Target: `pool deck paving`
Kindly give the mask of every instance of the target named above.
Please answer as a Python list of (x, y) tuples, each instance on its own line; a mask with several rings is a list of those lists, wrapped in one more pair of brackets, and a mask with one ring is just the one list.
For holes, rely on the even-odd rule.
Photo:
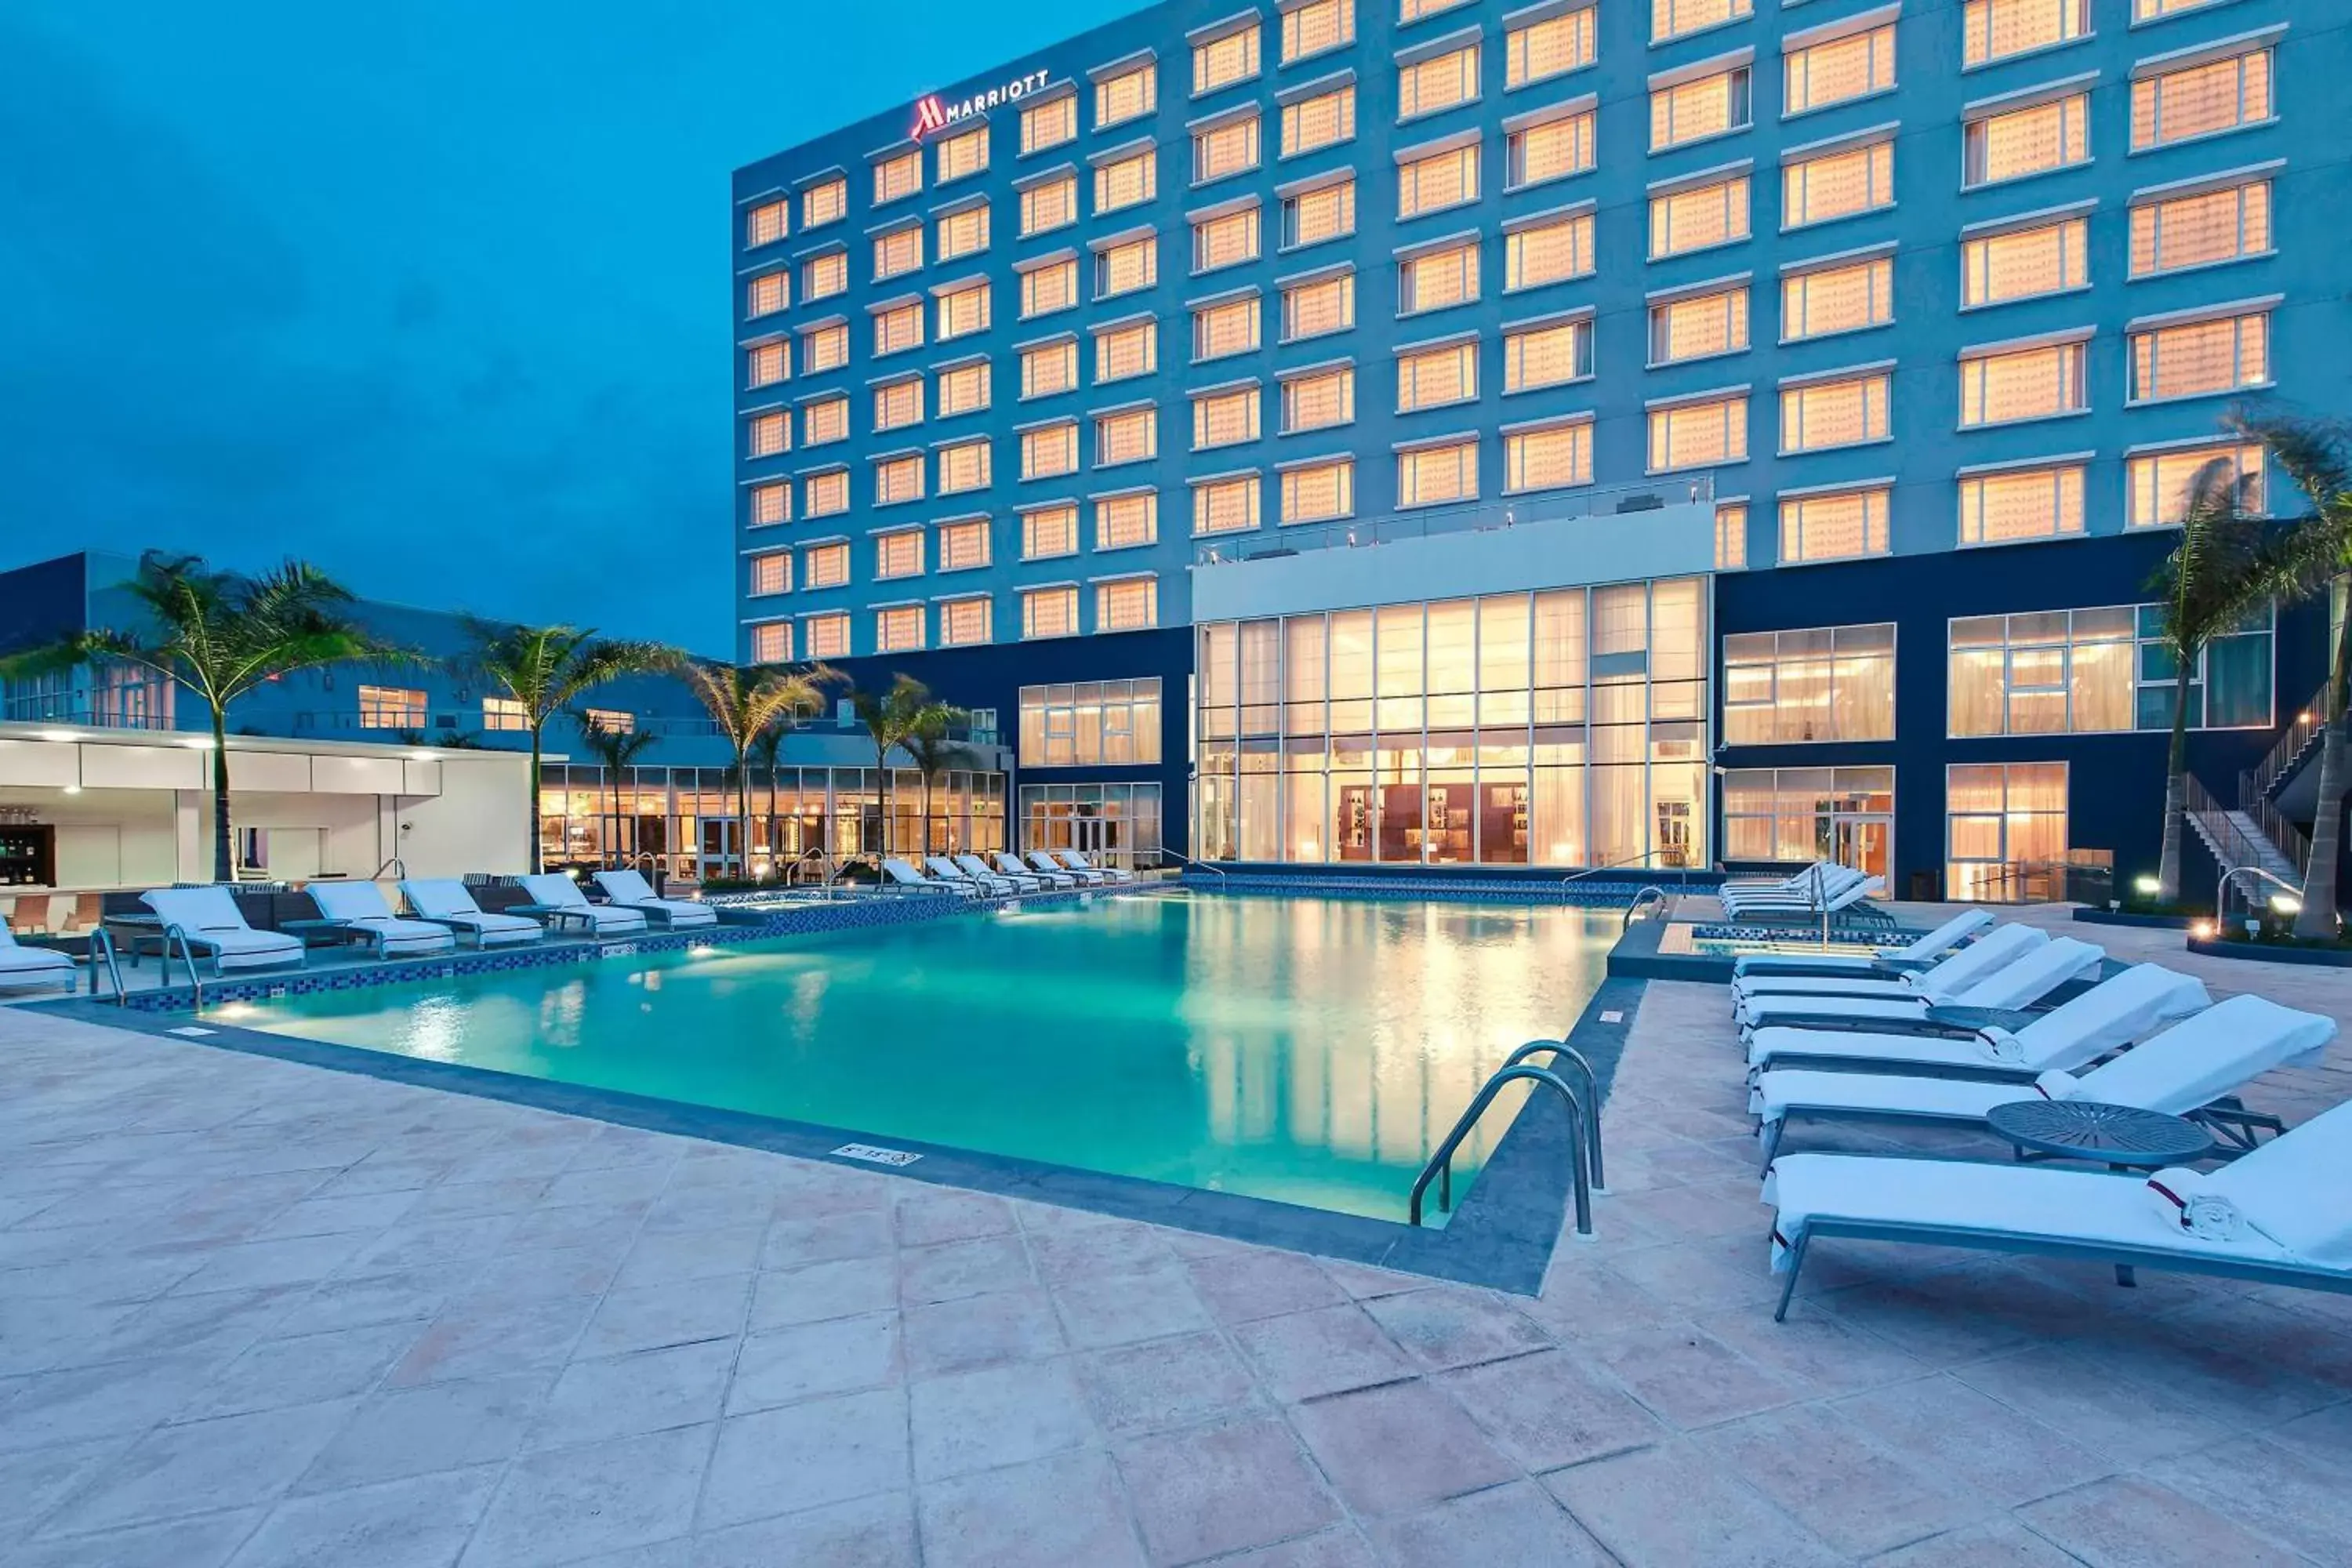
[[(599, 1565), (603, 1568), (1193, 1563), (1320, 1568), (1376, 1564), (2112, 1564), (2343, 1563), (2352, 1532), (2352, 1299), (2148, 1273), (2133, 1292), (2071, 1263), (1853, 1243), (1822, 1247), (1787, 1323), (1775, 1325), (1753, 1137), (1721, 987), (1654, 981), (1641, 1004), (1604, 1117), (1612, 1178), (1590, 1244), (1564, 1238), (1534, 1300), (93, 1025), (21, 1007), (0, 1008), (0, 1560), (14, 1568)], [(2352, 982), (2328, 972), (2190, 958), (2171, 931), (2088, 931), (2116, 957), (2162, 956), (2224, 992), (2251, 989), (2352, 1021)], [(2245, 1098), (2294, 1121), (2352, 1094), (2352, 1052), (2341, 1039), (2322, 1068), (2271, 1075)], [(2002, 1153), (1980, 1137), (1811, 1127), (1801, 1146)]]

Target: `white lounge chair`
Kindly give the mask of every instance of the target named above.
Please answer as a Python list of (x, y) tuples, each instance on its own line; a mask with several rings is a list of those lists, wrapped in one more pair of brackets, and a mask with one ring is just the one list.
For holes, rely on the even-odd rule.
[(542, 941), (547, 930), (541, 922), (518, 915), (483, 911), (463, 884), (452, 879), (417, 879), (400, 881), (402, 894), (418, 919), (446, 927), (461, 937), (470, 934), (478, 949)]
[(1775, 1321), (1784, 1318), (1811, 1243), (1824, 1236), (2074, 1258), (2114, 1264), (2125, 1284), (2137, 1266), (2352, 1293), (2352, 1102), (2346, 1102), (2268, 1142), (2211, 1174), (2168, 1169), (2149, 1177), (2031, 1164), (2006, 1164), (1816, 1153), (1783, 1155), (1764, 1180), (1764, 1201), (1778, 1210), (1771, 1233), (1772, 1268), (1787, 1277)]
[(1097, 866), (1089, 861), (1084, 855), (1073, 848), (1046, 852), (1058, 863), (1077, 873), (1098, 872), (1114, 883), (1132, 882), (1135, 877), (1130, 870), (1108, 864)]
[(632, 869), (595, 871), (594, 879), (613, 907), (638, 911), (653, 922), (676, 931), (715, 926), (719, 919), (715, 910), (698, 901), (664, 899), (656, 895), (641, 873)]
[(975, 889), (982, 897), (1006, 897), (1018, 890), (1010, 881), (989, 871), (976, 876), (948, 856), (927, 856), (923, 863), (936, 879)]
[(1791, 919), (1840, 913), (1878, 894), (1884, 888), (1883, 878), (1871, 877), (1842, 880), (1833, 889), (1825, 888), (1820, 900), (1809, 895), (1796, 899), (1738, 900), (1727, 906), (1727, 910), (1734, 919), (1744, 921), (1763, 919)]
[(1763, 877), (1727, 878), (1719, 886), (1719, 891), (1726, 893), (1748, 893), (1780, 890), (1792, 893), (1808, 884), (1816, 872), (1826, 874), (1839, 867), (1835, 861), (1820, 860), (1791, 874), (1780, 878)]
[(992, 879), (1006, 884), (1013, 891), (1024, 893), (1041, 890), (1046, 884), (1042, 877), (1034, 873), (1015, 873), (993, 869), (976, 854), (965, 853), (952, 857), (953, 862), (975, 880)]
[(992, 863), (999, 873), (1010, 876), (1019, 874), (1037, 877), (1049, 888), (1065, 889), (1078, 886), (1085, 880), (1076, 873), (1055, 864), (1051, 866), (1033, 865), (1008, 852), (1001, 850), (993, 853)]
[(1752, 977), (1880, 977), (1933, 966), (1994, 922), (1990, 911), (1971, 908), (1906, 944), (1880, 949), (1873, 954), (1751, 953), (1740, 956), (1734, 963), (1734, 979)]
[(1924, 998), (1948, 1003), (1963, 992), (2049, 942), (2048, 933), (2022, 925), (2003, 928), (1920, 972), (1876, 976), (1735, 976), (1729, 990), (1734, 1018), (1743, 1020), (1761, 1002), (1822, 997), (1861, 998)]
[(963, 880), (947, 881), (927, 877), (902, 858), (886, 858), (880, 863), (882, 872), (888, 884), (904, 889), (913, 889), (934, 894), (946, 894), (969, 899), (982, 896), (977, 885)]
[(1782, 906), (1818, 908), (1820, 903), (1864, 882), (1865, 875), (1857, 869), (1838, 865), (1829, 865), (1805, 873), (1789, 884), (1748, 889), (1726, 888), (1718, 893), (1727, 913), (1747, 907)]
[(554, 931), (577, 926), (597, 939), (641, 933), (648, 929), (647, 918), (644, 912), (612, 905), (593, 905), (572, 877), (557, 874), (524, 876), (519, 880), (533, 902), (517, 908), (519, 912), (542, 917)]
[(2081, 1068), (2172, 1021), (2201, 1013), (2211, 1001), (2200, 981), (2153, 963), (2143, 963), (2104, 981), (2012, 1032), (1991, 1026), (1937, 1034), (1923, 1030), (1769, 1027), (1757, 1030), (1747, 1045), (1751, 1073), (1790, 1061), (1820, 1061), (1853, 1072), (1944, 1071), (2027, 1084), (2044, 1072)]
[(2074, 980), (2095, 974), (2105, 959), (2103, 948), (2076, 939), (2063, 938), (2041, 943), (2014, 962), (2000, 966), (1955, 994), (1939, 998), (1919, 992), (1889, 995), (1754, 995), (1740, 1001), (1736, 1015), (1744, 1041), (1766, 1026), (1793, 1025), (1829, 1027), (1867, 1028), (1905, 1023), (1935, 1024), (1932, 1010), (1940, 1007), (2015, 1010), (2031, 1007)]
[(1030, 865), (1040, 871), (1055, 870), (1077, 879), (1080, 885), (1090, 886), (1106, 883), (1111, 879), (1106, 872), (1093, 868), (1083, 868), (1064, 862), (1044, 849), (1029, 851), (1026, 859)]
[(305, 889), (325, 922), (363, 938), (380, 958), (414, 957), (455, 951), (457, 935), (443, 924), (398, 918), (378, 885), (372, 880), (343, 882), (315, 881)]
[(215, 961), (215, 971), (303, 963), (307, 949), (299, 938), (280, 932), (257, 931), (249, 925), (227, 889), (216, 886), (152, 890), (142, 894), (142, 901), (161, 919), (166, 937), (175, 929), (186, 937), (193, 952), (207, 954)]
[(0, 923), (0, 988), (16, 988), (60, 984), (69, 992), (77, 986), (79, 972), (74, 960), (65, 952), (44, 948), (27, 947), (17, 943), (5, 923)]
[[(2185, 1116), (2201, 1112), (2262, 1074), (2283, 1066), (2315, 1066), (2337, 1031), (2333, 1018), (2294, 1010), (2243, 994), (2180, 1021), (2080, 1076), (2057, 1068), (2042, 1071), (2032, 1085), (1851, 1072), (1777, 1069), (1761, 1074), (1751, 1093), (1751, 1110), (1759, 1116), (1763, 1163), (1769, 1167), (1792, 1119), (1859, 1118), (1981, 1125), (1991, 1108), (2024, 1098), (2077, 1099)], [(2241, 1148), (2252, 1146), (2251, 1132), (2242, 1115), (2220, 1112), (2217, 1131), (2233, 1136)]]

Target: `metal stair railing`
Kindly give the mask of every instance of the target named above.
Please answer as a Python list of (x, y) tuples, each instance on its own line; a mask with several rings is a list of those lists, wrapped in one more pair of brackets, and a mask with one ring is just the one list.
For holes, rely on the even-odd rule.
[(2275, 846), (2258, 845), (2231, 816), (2229, 809), (2222, 806), (2192, 773), (2185, 776), (2184, 812), (2211, 849), (2228, 867), (2248, 864), (2262, 865), (2273, 857), (2287, 858)]
[(101, 959), (106, 973), (111, 980), (116, 1005), (128, 1005), (113, 941), (104, 926), (100, 925), (91, 928), (88, 939), (89, 978), (89, 994), (94, 998), (98, 995)]
[(1502, 1089), (1512, 1081), (1525, 1080), (1546, 1086), (1560, 1096), (1569, 1110), (1571, 1131), (1570, 1156), (1574, 1194), (1576, 1231), (1580, 1238), (1591, 1238), (1591, 1180), (1586, 1160), (1585, 1110), (1574, 1089), (1556, 1072), (1522, 1064), (1506, 1066), (1489, 1078), (1418, 1175), (1409, 1196), (1409, 1223), (1421, 1226), (1424, 1194), (1433, 1180), (1440, 1181), (1440, 1211), (1451, 1211), (1451, 1164), (1459, 1146)]
[(193, 994), (193, 1008), (199, 1012), (203, 1006), (203, 986), (191, 940), (183, 927), (175, 923), (165, 926), (163, 933), (162, 982), (168, 985), (173, 943), (176, 941), (186, 965)]
[(2321, 720), (2328, 690), (2325, 685), (2307, 701), (2271, 751), (2254, 767), (2241, 773), (2241, 798), (2248, 801), (2266, 796), (2271, 786), (2300, 760), (2312, 741), (2325, 727)]
[(1669, 908), (1669, 896), (1664, 889), (1654, 884), (1649, 884), (1639, 889), (1625, 910), (1621, 924), (1621, 933), (1628, 930), (1636, 913), (1654, 901), (1662, 910)]
[(1605, 1195), (1608, 1191), (1603, 1161), (1599, 1118), (1600, 1097), (1597, 1078), (1589, 1059), (1564, 1041), (1538, 1040), (1521, 1046), (1506, 1059), (1505, 1068), (1514, 1067), (1538, 1054), (1549, 1054), (1553, 1059), (1553, 1071), (1564, 1061), (1581, 1076), (1589, 1112), (1583, 1119), (1585, 1157), (1591, 1189), (1594, 1194)]

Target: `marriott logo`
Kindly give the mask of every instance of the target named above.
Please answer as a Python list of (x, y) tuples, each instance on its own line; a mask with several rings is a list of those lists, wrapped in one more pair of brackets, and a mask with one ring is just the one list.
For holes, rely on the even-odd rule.
[(1041, 68), (982, 91), (959, 99), (949, 99), (938, 94), (928, 94), (918, 101), (912, 136), (918, 141), (998, 106), (1019, 100), (1044, 89), (1049, 82), (1049, 71)]

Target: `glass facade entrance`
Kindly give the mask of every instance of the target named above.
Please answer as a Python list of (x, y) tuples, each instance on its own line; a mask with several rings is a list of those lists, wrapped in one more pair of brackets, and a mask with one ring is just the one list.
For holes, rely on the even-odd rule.
[(1195, 818), (1202, 858), (1265, 861), (1696, 867), (1706, 865), (1707, 625), (1703, 579), (1683, 578), (1219, 623), (1198, 627)]

